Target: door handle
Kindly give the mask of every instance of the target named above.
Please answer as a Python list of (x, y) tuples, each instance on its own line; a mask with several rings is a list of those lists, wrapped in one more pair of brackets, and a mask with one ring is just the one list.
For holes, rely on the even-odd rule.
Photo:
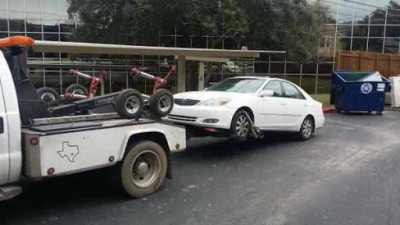
[(280, 105), (285, 106), (287, 104), (282, 102), (281, 101)]
[(4, 121), (3, 117), (0, 117), (0, 134), (4, 133)]

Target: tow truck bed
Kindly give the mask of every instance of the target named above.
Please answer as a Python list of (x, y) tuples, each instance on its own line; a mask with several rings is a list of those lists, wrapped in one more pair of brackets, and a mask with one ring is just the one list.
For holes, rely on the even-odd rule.
[[(47, 135), (59, 133), (75, 132), (80, 131), (98, 129), (105, 129), (113, 127), (145, 124), (152, 123), (163, 123), (160, 121), (145, 119), (138, 119), (140, 120), (132, 119), (122, 119), (118, 117), (111, 117), (107, 114), (105, 118), (100, 115), (90, 115), (88, 116), (71, 116), (50, 118), (46, 118), (42, 119), (34, 120), (34, 125), (27, 128), (22, 129), (22, 133), (34, 133), (43, 135)], [(112, 115), (117, 115), (113, 113)]]
[[(156, 133), (164, 136), (166, 143), (165, 148), (172, 152), (182, 151), (186, 147), (185, 138), (185, 129), (178, 126), (153, 120), (143, 119), (136, 120), (116, 119), (103, 119), (97, 115), (90, 117), (87, 122), (80, 118), (68, 117), (52, 119), (48, 118), (46, 123), (42, 121), (36, 121), (36, 125), (22, 129), (22, 139), (24, 144), (23, 153), (25, 157), (24, 168), (24, 175), (35, 180), (50, 176), (55, 176), (79, 172), (113, 165), (122, 160), (126, 149), (130, 142), (135, 139), (135, 135), (140, 135), (140, 140), (151, 138)], [(62, 121), (67, 121), (69, 122), (59, 123)]]

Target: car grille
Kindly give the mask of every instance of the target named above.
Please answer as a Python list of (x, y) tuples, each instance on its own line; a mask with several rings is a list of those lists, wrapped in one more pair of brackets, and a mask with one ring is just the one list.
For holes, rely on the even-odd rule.
[(197, 118), (198, 117), (195, 117), (183, 116), (170, 114), (168, 117), (170, 119), (179, 121), (190, 122), (195, 122)]
[(195, 105), (201, 101), (199, 100), (189, 99), (177, 98), (174, 100), (175, 104), (180, 105), (187, 106), (191, 106)]

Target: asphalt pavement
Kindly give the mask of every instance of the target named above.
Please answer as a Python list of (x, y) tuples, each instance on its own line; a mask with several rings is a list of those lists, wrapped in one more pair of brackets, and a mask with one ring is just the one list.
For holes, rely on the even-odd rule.
[(0, 225), (25, 224), (99, 225), (106, 224), (130, 225), (134, 224), (157, 225), (237, 224), (242, 225), (252, 224), (269, 225), (292, 224), (317, 225), (326, 224), (339, 225), (400, 224), (400, 112), (385, 112), (384, 116), (370, 115), (340, 115), (335, 113), (327, 115), (325, 127), (318, 131), (312, 139), (306, 142), (296, 141), (292, 136), (283, 134), (268, 134), (266, 139), (238, 144), (227, 139), (203, 138), (191, 140), (186, 151), (173, 155), (173, 178), (166, 181), (158, 192), (145, 198), (133, 200), (113, 190), (108, 184), (102, 173), (92, 173), (55, 179), (27, 185), (24, 194), (12, 200), (0, 203)]

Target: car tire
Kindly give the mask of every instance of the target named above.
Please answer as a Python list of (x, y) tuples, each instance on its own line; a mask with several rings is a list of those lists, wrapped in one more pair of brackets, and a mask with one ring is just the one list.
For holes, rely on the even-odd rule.
[(238, 110), (233, 117), (230, 130), (231, 138), (238, 141), (246, 141), (249, 136), (251, 132), (251, 124), (248, 117), (247, 116), (246, 112), (243, 110)]
[(313, 134), (315, 129), (315, 124), (313, 119), (311, 116), (307, 116), (303, 121), (300, 128), (298, 135), (299, 139), (303, 141), (309, 140)]
[(37, 95), (38, 93), (39, 97), (43, 102), (47, 103), (58, 100), (60, 99), (60, 95), (52, 88), (46, 87), (42, 87), (37, 90)]
[(151, 112), (160, 117), (164, 117), (168, 115), (172, 111), (174, 104), (174, 100), (173, 96), (171, 92), (165, 89), (158, 89), (154, 94), (150, 96), (149, 101), (149, 108)]
[(152, 193), (158, 190), (162, 184), (166, 176), (168, 167), (168, 162), (166, 153), (160, 145), (152, 141), (143, 141), (128, 147), (126, 156), (125, 156), (120, 169), (121, 184), (126, 193), (133, 198), (139, 198)]
[(73, 84), (69, 86), (65, 89), (65, 94), (69, 94), (69, 93), (77, 95), (75, 94), (77, 94), (86, 96), (88, 93), (87, 89), (83, 86), (79, 84)]
[(143, 111), (144, 104), (143, 99), (143, 98), (140, 92), (135, 89), (129, 89), (122, 91), (117, 97), (115, 101), (114, 108), (120, 117), (130, 119), (139, 118)]

